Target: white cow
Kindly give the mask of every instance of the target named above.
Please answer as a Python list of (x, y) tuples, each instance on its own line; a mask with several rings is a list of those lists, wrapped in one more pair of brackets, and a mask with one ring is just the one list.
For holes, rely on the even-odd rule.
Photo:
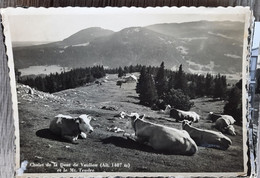
[(192, 139), (194, 139), (194, 140), (198, 146), (208, 147), (221, 149), (224, 150), (228, 149), (228, 148), (232, 143), (232, 142), (228, 137), (224, 135), (220, 132), (213, 131), (211, 130), (201, 129), (191, 126), (191, 122), (187, 121), (183, 121), (182, 126), (183, 129), (187, 131)]
[(231, 116), (229, 115), (225, 115), (215, 114), (212, 112), (210, 112), (208, 116), (209, 117), (207, 118), (213, 122), (215, 122), (215, 127), (220, 131), (223, 133), (226, 133), (232, 135), (236, 135), (234, 126), (232, 125), (235, 123), (235, 119)]
[(192, 155), (196, 153), (198, 149), (196, 144), (186, 131), (173, 128), (153, 123), (144, 120), (144, 115), (140, 117), (137, 113), (132, 113), (131, 115), (127, 115), (131, 120), (131, 124), (135, 132), (134, 134), (123, 134), (129, 138), (133, 139), (138, 142), (152, 147), (153, 149), (164, 153), (171, 154)]
[(175, 118), (177, 122), (180, 121), (186, 120), (194, 122), (198, 122), (200, 119), (200, 117), (196, 112), (192, 111), (185, 111), (173, 108), (170, 111), (170, 117)]
[(57, 135), (61, 136), (63, 138), (73, 143), (76, 143), (77, 139), (80, 134), (82, 138), (86, 138), (87, 137), (86, 133), (90, 133), (93, 132), (93, 127), (90, 125), (91, 117), (85, 114), (81, 115), (78, 117), (73, 117), (66, 115), (58, 114), (60, 115), (55, 116), (55, 117), (51, 122), (49, 127), (50, 131)]

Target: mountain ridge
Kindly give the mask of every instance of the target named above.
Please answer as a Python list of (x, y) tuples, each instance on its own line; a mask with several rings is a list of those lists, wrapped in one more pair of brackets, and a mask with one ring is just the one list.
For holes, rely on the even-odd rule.
[[(54, 43), (29, 47), (22, 47), (14, 48), (15, 64), (17, 68), (25, 68), (32, 65), (61, 65), (65, 67), (80, 67), (96, 65), (103, 65), (111, 68), (128, 65), (142, 64), (145, 65), (159, 65), (163, 60), (169, 69), (174, 69), (183, 63), (183, 68), (188, 72), (201, 71), (205, 70), (217, 73), (228, 73), (232, 74), (241, 72), (242, 66), (243, 23), (237, 22), (216, 22), (201, 21), (197, 22), (190, 22), (178, 24), (174, 23), (159, 24), (143, 27), (129, 27), (117, 32), (96, 27), (84, 29), (70, 36), (62, 41)], [(92, 31), (97, 32), (91, 36)]]

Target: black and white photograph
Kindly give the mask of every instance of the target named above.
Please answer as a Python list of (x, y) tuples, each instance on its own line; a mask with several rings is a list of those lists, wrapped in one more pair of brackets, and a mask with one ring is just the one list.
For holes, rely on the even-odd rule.
[(246, 62), (250, 13), (249, 8), (175, 8), (164, 7), (162, 8), (51, 8), (7, 9), (2, 12), (9, 64), (13, 92), (14, 117), (17, 121), (16, 130), (17, 176), (44, 175), (50, 173), (54, 175), (139, 175), (147, 176), (152, 175), (245, 175), (248, 168), (247, 152), (245, 87), (246, 83)]

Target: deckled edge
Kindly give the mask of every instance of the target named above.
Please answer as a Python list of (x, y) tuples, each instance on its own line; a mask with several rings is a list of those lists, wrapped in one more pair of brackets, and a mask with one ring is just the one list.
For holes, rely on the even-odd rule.
[(1, 23), (2, 27), (2, 33), (4, 41), (4, 45), (6, 54), (7, 65), (9, 73), (7, 74), (9, 75), (11, 92), (12, 114), (14, 120), (15, 136), (15, 141), (14, 139), (15, 145), (15, 170), (17, 170), (20, 164), (19, 162), (20, 158), (20, 146), (19, 127), (18, 107), (17, 97), (16, 84), (14, 66), (13, 55), (11, 41), (11, 37), (9, 27), (8, 17), (4, 12), (3, 14), (3, 9), (0, 9), (0, 11), (2, 19)]
[[(146, 13), (147, 10), (153, 10), (153, 13), (164, 13), (185, 14), (193, 14), (193, 10), (204, 10), (206, 11), (201, 13), (209, 14), (215, 14), (219, 11), (221, 11), (227, 9), (241, 11), (243, 10), (245, 12), (250, 9), (249, 7), (239, 6), (234, 7), (230, 6), (226, 7), (221, 6), (215, 7), (207, 7), (201, 6), (197, 7), (193, 6), (188, 7), (184, 6), (178, 7), (174, 6), (170, 7), (166, 6), (161, 7), (159, 6), (155, 7), (151, 7), (149, 6), (144, 8), (142, 7), (133, 7), (135, 6), (127, 7), (126, 6), (120, 7), (113, 7), (109, 6), (103, 7), (72, 7), (70, 6), (66, 7), (51, 7), (47, 8), (43, 7), (31, 7), (27, 8), (17, 7), (8, 7), (2, 10), (7, 11), (12, 11), (12, 15), (22, 15), (17, 11), (22, 11), (23, 15), (29, 15), (37, 13), (37, 15), (40, 14), (40, 15), (48, 13), (54, 13), (54, 11), (56, 15), (63, 14), (64, 14), (64, 11), (60, 11), (60, 14), (57, 10), (69, 10), (73, 13), (81, 14), (81, 9), (87, 9), (89, 13), (98, 14), (97, 10), (103, 9), (108, 14), (109, 10), (113, 10), (113, 14), (120, 14), (129, 13), (126, 11), (131, 10), (131, 13), (138, 12), (139, 14)], [(227, 15), (230, 13), (230, 14), (234, 14), (234, 12), (228, 12)], [(86, 13), (82, 11), (82, 15)], [(212, 13), (211, 12), (214, 8), (214, 12)]]
[(253, 124), (252, 111), (254, 110), (254, 106), (251, 105), (251, 102), (254, 98), (251, 97), (250, 89), (251, 81), (250, 73), (251, 67), (251, 55), (253, 38), (254, 31), (253, 33), (254, 22), (254, 18), (252, 14), (251, 13), (250, 23), (248, 27), (247, 26), (248, 32), (248, 39), (247, 54), (248, 52), (247, 59), (247, 72), (248, 76), (246, 78), (246, 86), (245, 86), (247, 90), (246, 95), (247, 110), (247, 114), (246, 119), (247, 117), (247, 126), (246, 124), (247, 132), (247, 137), (248, 153), (249, 159), (248, 157), (248, 162), (250, 165), (250, 175), (247, 175), (251, 177), (256, 177), (256, 168), (254, 152), (255, 152), (254, 148), (253, 133)]
[[(82, 178), (91, 177), (135, 177), (191, 177), (220, 177), (243, 176), (247, 176), (246, 173), (248, 169), (247, 164), (250, 160), (247, 155), (247, 151), (250, 149), (246, 143), (250, 137), (249, 132), (249, 117), (248, 87), (250, 52), (250, 40), (248, 31), (252, 24), (248, 21), (249, 18), (251, 23), (252, 14), (249, 7), (235, 6), (237, 7), (223, 7), (221, 6), (212, 8), (208, 7), (188, 7), (184, 6), (180, 7), (170, 7), (166, 6), (162, 7), (145, 7), (147, 8), (139, 7), (111, 7), (52, 7), (48, 8), (42, 7), (31, 7), (27, 8), (36, 11), (42, 9), (46, 14), (47, 10), (68, 9), (82, 9), (84, 8), (89, 10), (104, 9), (118, 10), (120, 14), (124, 12), (123, 10), (126, 9), (138, 10), (143, 9), (151, 9), (161, 11), (162, 8), (165, 11), (179, 10), (178, 14), (179, 13), (184, 14), (183, 11), (188, 10), (196, 9), (201, 10), (210, 10), (215, 9), (219, 11), (226, 9), (231, 9), (243, 11), (245, 16), (245, 27), (244, 38), (247, 38), (247, 40), (243, 40), (243, 69), (242, 73), (243, 83), (243, 91), (242, 89), (243, 97), (243, 140), (244, 168), (244, 172), (230, 172), (218, 173), (214, 172), (182, 173), (164, 173), (128, 172), (106, 172), (102, 173), (100, 172), (90, 173), (86, 174), (82, 173), (27, 173), (22, 176), (19, 176), (19, 178), (49, 177), (49, 176), (57, 178), (60, 177), (67, 178), (73, 177), (78, 178), (78, 177)], [(13, 57), (11, 41), (11, 37), (9, 28), (8, 15), (6, 12), (6, 9), (17, 10), (26, 10), (25, 8), (17, 7), (18, 8), (9, 7), (5, 9), (1, 9), (2, 21), (4, 35), (5, 39), (6, 55), (7, 55), (9, 72), (11, 87), (13, 112), (14, 116), (13, 114), (15, 129), (16, 157), (16, 170), (20, 169), (20, 146), (16, 146), (20, 144), (19, 129), (18, 106), (17, 102), (16, 83), (15, 78)], [(191, 14), (191, 11), (186, 11), (185, 14)]]

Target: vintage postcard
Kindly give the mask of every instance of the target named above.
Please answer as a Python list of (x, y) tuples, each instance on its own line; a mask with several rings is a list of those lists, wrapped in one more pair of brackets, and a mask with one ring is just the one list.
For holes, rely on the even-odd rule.
[(17, 177), (71, 177), (75, 178), (93, 176), (231, 176), (246, 175), (248, 169), (246, 116), (247, 112), (246, 95), (248, 52), (248, 41), (251, 13), (249, 9), (244, 7), (214, 8), (177, 8), (173, 7), (153, 8), (108, 8), (10, 8), (1, 10), (12, 86), (13, 104), (16, 133), (16, 151)]

